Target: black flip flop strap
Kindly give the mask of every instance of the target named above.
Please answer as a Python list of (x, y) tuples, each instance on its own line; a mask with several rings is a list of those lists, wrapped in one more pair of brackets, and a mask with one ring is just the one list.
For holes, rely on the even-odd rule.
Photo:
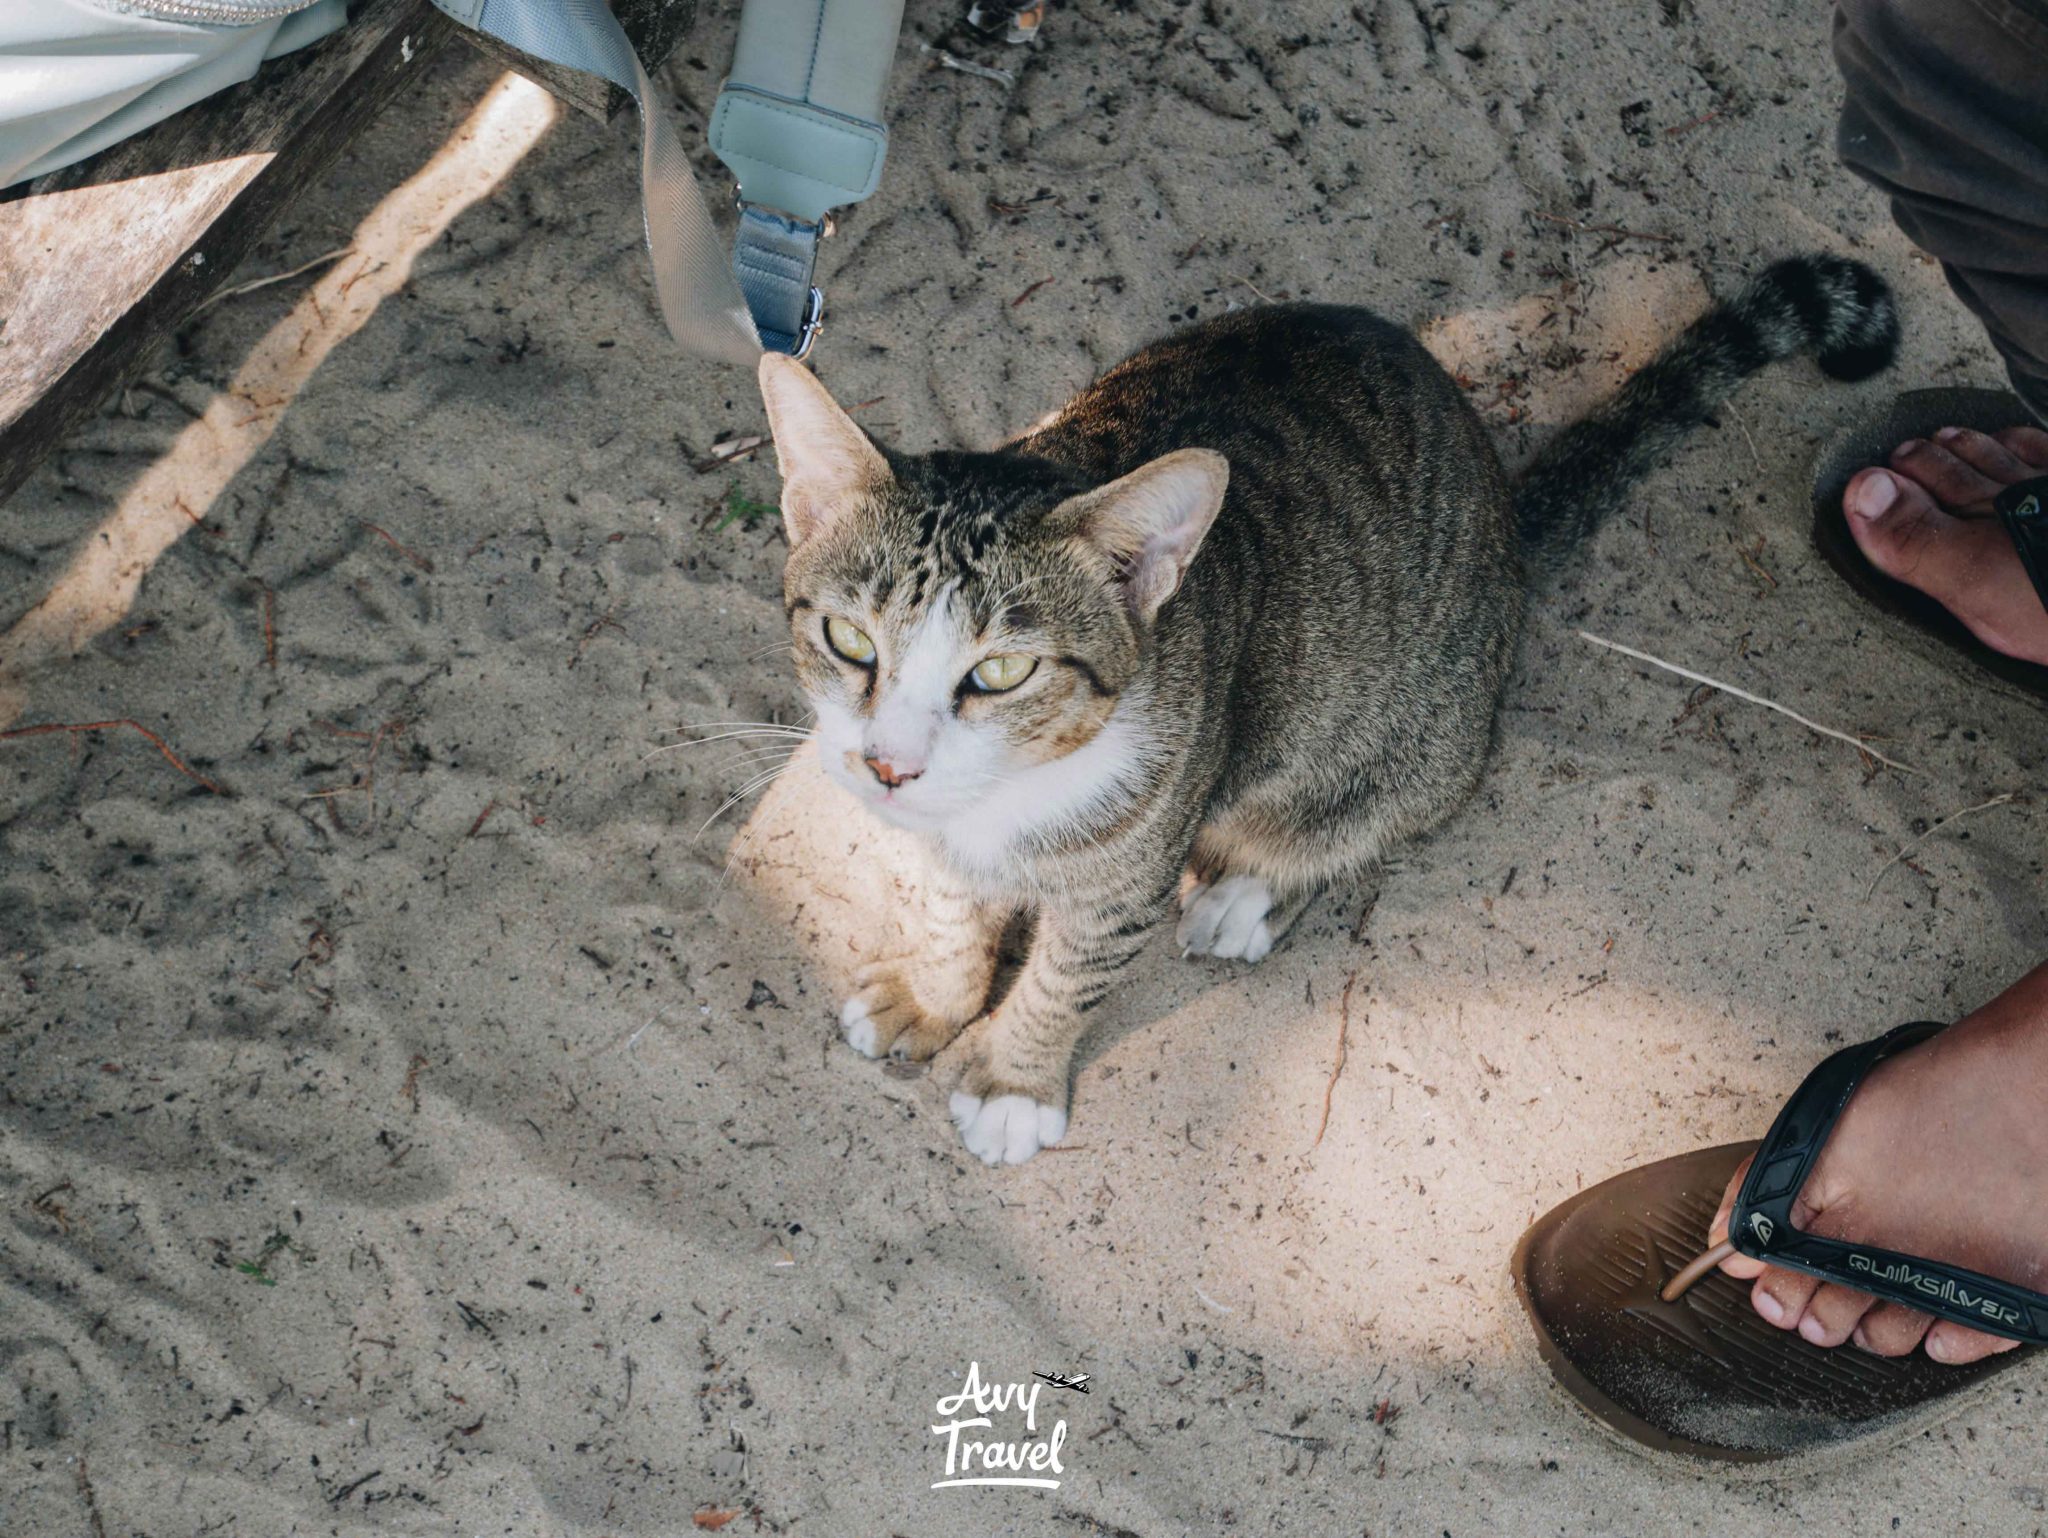
[(2044, 608), (2048, 608), (2048, 477), (2040, 477), (2011, 485), (1995, 499), (1994, 505), (2019, 554)]
[[(1944, 1026), (1930, 1021), (1902, 1025), (1877, 1040), (1840, 1050), (1817, 1066), (1785, 1105), (1757, 1153), (1731, 1212), (1728, 1237), (1736, 1250), (1768, 1264), (1802, 1271), (1980, 1331), (2034, 1344), (2048, 1344), (2048, 1296), (1942, 1262), (1803, 1232), (1792, 1221), (1792, 1208), (1847, 1103), (1866, 1074), (1881, 1061), (1938, 1033)], [(2044, 533), (2043, 557), (2048, 557), (2048, 533)]]

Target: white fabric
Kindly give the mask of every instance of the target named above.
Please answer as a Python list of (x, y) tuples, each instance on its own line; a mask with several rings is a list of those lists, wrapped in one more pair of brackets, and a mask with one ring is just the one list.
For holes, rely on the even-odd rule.
[(77, 162), (218, 91), (251, 78), (263, 62), (329, 35), (346, 21), (345, 0), (315, 0), (291, 15), (239, 25), (202, 25), (154, 18), (80, 0), (0, 0), (0, 187), (10, 186)]

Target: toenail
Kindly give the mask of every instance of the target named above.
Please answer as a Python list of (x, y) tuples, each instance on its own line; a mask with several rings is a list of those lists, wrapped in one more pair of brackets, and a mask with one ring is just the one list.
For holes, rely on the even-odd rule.
[(1946, 444), (1954, 441), (1962, 436), (1962, 429), (1951, 426), (1937, 430), (1934, 436), (1937, 441)]
[(1860, 1322), (1852, 1331), (1851, 1340), (1855, 1346), (1864, 1351), (1868, 1352), (1874, 1350)]
[(1926, 1341), (1925, 1350), (1930, 1359), (1940, 1362), (1946, 1362), (1952, 1353), (1947, 1336), (1932, 1333)]
[(1816, 1345), (1825, 1345), (1826, 1329), (1817, 1318), (1810, 1315), (1800, 1321), (1798, 1333), (1809, 1342)]
[(1898, 488), (1891, 475), (1873, 474), (1860, 483), (1856, 493), (1849, 501), (1850, 510), (1865, 521), (1875, 521), (1888, 512), (1897, 499)]
[(1923, 440), (1915, 439), (1909, 439), (1900, 445), (1895, 452), (1895, 457), (1908, 457), (1918, 453), (1925, 449), (1927, 445)]
[(1755, 1308), (1765, 1319), (1773, 1324), (1780, 1324), (1785, 1316), (1784, 1305), (1770, 1293), (1757, 1293), (1755, 1300)]

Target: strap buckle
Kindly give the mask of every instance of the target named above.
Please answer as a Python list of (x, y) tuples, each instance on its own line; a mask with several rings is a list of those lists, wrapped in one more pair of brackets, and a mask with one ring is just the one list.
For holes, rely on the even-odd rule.
[(809, 291), (808, 309), (790, 356), (799, 361), (805, 360), (824, 325), (824, 297), (819, 287), (813, 285)]
[(813, 283), (818, 247), (836, 228), (829, 213), (815, 222), (747, 197), (738, 186), (733, 193), (741, 218), (733, 254), (734, 272), (763, 349), (802, 359), (808, 354), (823, 324), (824, 303), (821, 289)]

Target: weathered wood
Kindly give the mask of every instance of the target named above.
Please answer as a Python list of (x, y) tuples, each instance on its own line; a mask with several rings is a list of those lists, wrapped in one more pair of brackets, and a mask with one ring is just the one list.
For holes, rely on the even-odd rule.
[[(560, 100), (598, 120), (607, 120), (630, 107), (630, 98), (625, 92), (596, 77), (541, 61), (481, 33), (468, 35), (468, 42), (549, 90)], [(695, 22), (698, 0), (612, 0), (611, 8), (651, 76), (668, 57)]]
[(0, 206), (0, 498), (10, 493), (62, 436), (91, 414), (164, 337), (227, 278), (280, 211), (316, 177), (458, 28), (424, 0), (363, 0), (348, 26), (308, 48), (266, 64), (254, 79), (216, 95), (75, 166), (41, 177)]
[[(299, 191), (315, 180), (451, 35), (482, 41), (421, 0), (360, 0), (346, 28), (303, 50), (266, 64), (254, 79), (203, 101), (96, 156), (8, 193), (0, 203), (0, 500), (8, 496), (63, 436), (89, 416), (230, 274)], [(615, 12), (650, 69), (666, 57), (694, 19), (696, 0), (615, 0)], [(610, 107), (589, 77), (552, 69), (512, 50), (489, 50), (587, 110)]]

